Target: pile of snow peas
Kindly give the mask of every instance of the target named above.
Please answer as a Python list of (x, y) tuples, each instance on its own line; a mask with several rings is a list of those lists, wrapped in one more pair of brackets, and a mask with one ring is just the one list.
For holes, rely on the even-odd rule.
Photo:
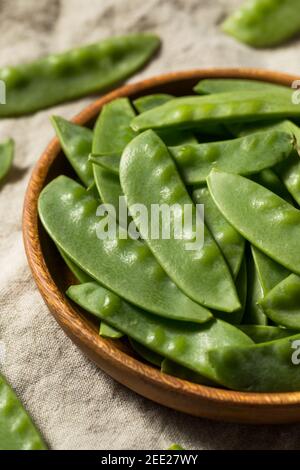
[[(300, 161), (298, 154), (300, 107), (292, 103), (292, 90), (278, 85), (246, 80), (205, 79), (194, 88), (195, 95), (179, 97), (163, 94), (143, 96), (131, 102), (128, 98), (119, 98), (105, 105), (100, 113), (93, 131), (55, 116), (52, 121), (66, 157), (74, 170), (74, 178), (62, 175), (51, 181), (40, 194), (38, 207), (40, 220), (78, 282), (68, 288), (67, 294), (72, 301), (100, 320), (100, 335), (122, 341), (128, 338), (132, 347), (142, 360), (160, 368), (162, 372), (205, 385), (229, 388), (234, 390), (263, 392), (300, 390), (300, 366), (293, 360), (300, 335)], [(131, 213), (129, 208), (138, 203), (150, 208), (152, 204), (177, 204), (181, 209), (189, 203), (196, 212), (196, 204), (204, 204), (204, 245), (195, 250), (185, 250), (186, 241), (194, 239), (194, 233), (179, 239), (152, 238), (136, 213)], [(113, 239), (105, 240), (97, 237), (97, 227), (106, 217), (97, 215), (97, 208), (101, 203), (118, 207), (120, 196), (126, 196), (127, 205), (140, 238), (122, 237), (118, 231)], [(175, 222), (175, 215), (171, 220), (171, 227)]]

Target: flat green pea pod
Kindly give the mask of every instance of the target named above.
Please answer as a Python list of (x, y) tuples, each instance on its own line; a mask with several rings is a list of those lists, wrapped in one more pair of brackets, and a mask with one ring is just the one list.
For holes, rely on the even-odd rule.
[(214, 370), (213, 364), (208, 361), (208, 351), (230, 345), (234, 347), (253, 344), (251, 339), (235, 327), (223, 321), (214, 319), (201, 325), (175, 321), (156, 316), (141, 310), (123, 300), (108, 290), (95, 283), (89, 283), (70, 287), (66, 293), (72, 300), (83, 308), (97, 316), (130, 337), (153, 351), (218, 383), (219, 379)]
[(114, 339), (119, 339), (124, 336), (121, 332), (110, 326), (103, 321), (101, 321), (100, 328), (99, 332), (100, 336), (107, 338)]
[(48, 450), (40, 435), (30, 418), (12, 389), (0, 373), (0, 450)]
[(0, 185), (2, 181), (6, 177), (12, 165), (13, 160), (14, 156), (14, 142), (12, 139), (8, 139), (6, 140), (0, 144)]
[(299, 349), (300, 333), (294, 336), (252, 346), (246, 347), (232, 347), (220, 348), (214, 351), (210, 351), (209, 358), (214, 366), (217, 375), (226, 387), (236, 390), (251, 392), (286, 392), (299, 391), (300, 387), (300, 367), (293, 362), (294, 354), (299, 355), (295, 350), (295, 346)]
[(300, 117), (300, 107), (294, 104), (288, 99), (280, 94), (265, 93), (264, 91), (242, 91), (238, 93), (234, 92), (228, 92), (202, 96), (187, 96), (176, 98), (158, 107), (143, 113), (135, 117), (131, 124), (134, 131), (143, 131), (151, 128), (155, 130), (170, 129), (201, 129), (202, 124), (215, 123), (223, 124), (237, 121), (246, 122), (265, 120), (276, 120), (295, 117)]
[(161, 355), (154, 352), (150, 349), (146, 347), (142, 344), (130, 338), (129, 339), (130, 345), (132, 346), (133, 350), (147, 362), (148, 362), (160, 368), (162, 363), (164, 359)]
[[(213, 199), (225, 218), (251, 243), (267, 255), (294, 273), (300, 274), (300, 211), (272, 192), (252, 181), (241, 176), (217, 171), (212, 171), (207, 180), (209, 189)], [(283, 244), (288, 244), (283, 248)]]
[[(140, 212), (131, 214), (142, 236), (161, 265), (168, 275), (183, 292), (197, 302), (208, 307), (227, 312), (231, 312), (240, 308), (240, 304), (230, 271), (218, 246), (207, 229), (203, 225), (203, 221), (196, 225), (196, 209), (178, 173), (176, 166), (165, 145), (162, 141), (153, 131), (149, 130), (141, 134), (131, 141), (122, 154), (120, 166), (120, 181), (130, 210), (135, 204), (142, 205), (146, 208), (145, 217), (148, 223), (140, 223)], [(159, 217), (156, 222), (152, 216), (152, 208), (154, 204), (158, 205), (167, 204), (169, 209), (173, 207), (171, 217), (161, 217), (161, 233)], [(191, 225), (185, 229), (185, 236), (175, 236), (176, 224), (182, 229), (182, 221), (185, 207), (191, 207)], [(196, 234), (202, 227), (204, 232), (204, 241), (196, 239)], [(153, 236), (152, 229), (155, 224), (158, 234)], [(163, 237), (167, 232), (169, 236)]]
[(253, 47), (260, 48), (276, 46), (284, 42), (292, 37), (300, 31), (299, 0), (247, 0), (243, 6), (224, 21), (222, 27), (223, 31), (240, 41)]
[(263, 298), (263, 289), (261, 285), (260, 279), (252, 256), (250, 255), (247, 260), (247, 278), (248, 282), (247, 289), (247, 297), (245, 311), (243, 318), (243, 324), (262, 325), (268, 325), (268, 319), (260, 305), (257, 302)]
[(239, 325), (238, 328), (242, 331), (248, 336), (257, 344), (264, 343), (296, 335), (298, 332), (294, 329), (288, 329), (275, 326), (257, 325)]
[(162, 93), (158, 93), (156, 94), (152, 94), (144, 96), (138, 98), (133, 101), (133, 104), (138, 113), (142, 113), (149, 110), (166, 103), (167, 102), (174, 98), (174, 96), (169, 94)]
[(223, 216), (215, 204), (206, 186), (193, 190), (193, 199), (196, 204), (204, 204), (204, 217), (205, 223), (212, 234), (215, 240), (222, 252), (230, 268), (234, 278), (237, 276), (240, 269), (244, 253), (245, 245), (245, 240), (227, 221)]
[(198, 373), (191, 370), (169, 359), (163, 359), (161, 366), (161, 372), (185, 380), (202, 385), (216, 387), (216, 383), (212, 381)]
[(294, 148), (294, 143), (291, 134), (278, 131), (272, 131), (263, 133), (261, 132), (236, 139), (204, 144), (190, 144), (174, 147), (170, 147), (170, 152), (175, 160), (182, 174), (184, 181), (188, 184), (198, 184), (205, 183), (207, 177), (212, 169), (217, 169), (231, 173), (243, 175), (250, 175), (256, 173), (273, 166), (285, 159), (290, 155)]
[(291, 273), (285, 268), (281, 265), (277, 263), (267, 256), (262, 252), (253, 246), (251, 248), (252, 254), (258, 275), (262, 289), (263, 295), (264, 296)]
[(209, 94), (229, 92), (234, 92), (238, 93), (242, 91), (263, 91), (266, 93), (271, 93), (273, 94), (282, 93), (286, 95), (288, 99), (291, 99), (292, 94), (292, 90), (290, 88), (280, 85), (272, 83), (260, 81), (261, 80), (239, 79), (222, 79), (216, 78), (214, 79), (206, 79), (200, 80), (196, 86), (194, 87), (194, 91), (199, 94)]
[(110, 217), (96, 215), (99, 204), (98, 200), (89, 195), (81, 185), (66, 176), (59, 176), (46, 186), (39, 197), (38, 208), (41, 221), (49, 235), (58, 246), (65, 252), (68, 257), (90, 276), (103, 285), (108, 287), (127, 300), (159, 315), (175, 318), (184, 321), (204, 322), (210, 319), (212, 315), (208, 310), (194, 302), (180, 291), (166, 274), (153, 256), (146, 244), (137, 240), (129, 238), (123, 229), (113, 226), (109, 237), (105, 236)]
[(293, 274), (291, 274), (274, 287), (260, 302), (260, 304), (267, 316), (274, 322), (279, 325), (289, 328), (300, 330), (300, 277)]
[(68, 160), (78, 176), (85, 186), (90, 186), (94, 181), (92, 165), (88, 160), (88, 158), (92, 148), (93, 132), (89, 129), (66, 120), (64, 118), (57, 116), (52, 116), (51, 120), (63, 150)]
[(0, 69), (0, 79), (4, 81), (6, 85), (7, 94), (9, 98), (6, 104), (0, 107), (0, 117), (6, 117), (27, 114), (60, 103), (106, 89), (130, 76), (147, 62), (158, 48), (160, 43), (157, 36), (146, 34), (136, 34), (111, 38), (98, 43), (71, 50), (61, 54), (55, 54), (30, 63), (14, 67), (7, 67)]

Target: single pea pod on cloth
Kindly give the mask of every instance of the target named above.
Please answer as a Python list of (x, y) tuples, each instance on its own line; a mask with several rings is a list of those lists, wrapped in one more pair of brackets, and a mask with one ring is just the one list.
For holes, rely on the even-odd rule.
[(149, 34), (132, 34), (132, 35), (109, 38), (98, 43), (78, 48), (59, 54), (54, 54), (27, 64), (11, 67), (0, 68), (0, 79), (5, 82), (7, 94), (7, 104), (0, 106), (0, 117), (18, 116), (30, 113), (67, 101), (107, 89), (127, 78), (143, 66), (153, 55), (157, 50), (160, 44), (160, 40), (157, 36)]
[(296, 105), (289, 99), (281, 93), (267, 93), (264, 91), (241, 91), (238, 93), (232, 91), (230, 92), (218, 93), (210, 95), (196, 96), (185, 96), (173, 99), (162, 105), (138, 115), (132, 120), (131, 127), (136, 131), (141, 131), (149, 129), (159, 130), (166, 129), (200, 129), (203, 124), (217, 123), (222, 124), (234, 122), (247, 122), (273, 120), (277, 120), (287, 118), (300, 118), (300, 107)]
[(286, 41), (300, 32), (299, 0), (247, 0), (244, 5), (225, 20), (222, 26), (223, 31), (240, 41), (245, 43), (253, 47), (260, 48), (276, 46)]
[(215, 373), (214, 364), (208, 360), (208, 352), (213, 349), (224, 346), (247, 346), (253, 344), (252, 340), (237, 328), (221, 320), (214, 319), (201, 325), (199, 324), (175, 321), (150, 314), (128, 303), (113, 293), (96, 283), (89, 283), (69, 287), (66, 294), (80, 306), (143, 345), (164, 357), (168, 358), (189, 369), (194, 371), (215, 382), (220, 383), (219, 378)]
[(223, 215), (236, 229), (242, 236), (272, 259), (294, 273), (300, 274), (300, 211), (272, 192), (256, 183), (242, 176), (216, 171), (212, 171), (207, 179), (209, 188), (212, 198)]
[[(241, 307), (233, 280), (230, 271), (218, 246), (200, 218), (197, 219), (197, 210), (188, 193), (180, 177), (175, 164), (164, 143), (153, 131), (149, 130), (134, 138), (127, 146), (122, 154), (120, 166), (120, 181), (131, 213), (134, 205), (144, 206), (147, 223), (143, 223), (139, 210), (131, 214), (142, 236), (156, 258), (168, 275), (183, 292), (195, 301), (205, 306), (226, 312), (233, 312)], [(165, 237), (159, 235), (160, 226), (159, 219), (154, 220), (152, 207), (156, 204), (160, 206), (164, 204), (174, 209), (169, 217), (161, 217), (161, 234), (171, 234)], [(183, 237), (175, 238), (176, 227), (182, 226), (185, 207), (191, 207), (191, 222), (192, 226), (187, 229)], [(158, 228), (158, 236), (153, 235), (152, 227)], [(203, 228), (203, 237), (198, 240), (196, 234), (200, 233)]]
[(230, 92), (253, 91), (262, 91), (266, 93), (270, 93), (275, 94), (281, 93), (285, 95), (287, 99), (291, 99), (293, 91), (289, 87), (268, 82), (264, 82), (260, 80), (242, 79), (236, 79), (217, 78), (213, 79), (201, 79), (193, 89), (196, 93), (205, 95), (208, 94)]
[(288, 392), (300, 390), (300, 367), (293, 362), (293, 354), (299, 355), (295, 350), (295, 346), (299, 349), (300, 341), (300, 333), (293, 336), (251, 346), (243, 347), (233, 347), (219, 348), (208, 353), (209, 359), (214, 366), (216, 375), (218, 376), (223, 385), (231, 389), (250, 392)]
[(11, 139), (7, 139), (1, 143), (0, 144), (0, 186), (11, 169), (11, 168), (14, 156), (14, 141)]
[(98, 200), (91, 195), (79, 184), (70, 178), (61, 175), (52, 181), (45, 187), (40, 195), (38, 203), (39, 217), (45, 229), (53, 240), (69, 258), (91, 277), (131, 302), (156, 314), (183, 321), (205, 322), (212, 318), (210, 311), (190, 299), (174, 284), (153, 256), (147, 245), (142, 241), (128, 237), (121, 228), (117, 226), (108, 239), (101, 238), (101, 229), (106, 230), (110, 219), (104, 216), (97, 216)]
[(43, 440), (30, 418), (12, 389), (6, 381), (4, 377), (0, 373), (0, 450), (48, 450)]

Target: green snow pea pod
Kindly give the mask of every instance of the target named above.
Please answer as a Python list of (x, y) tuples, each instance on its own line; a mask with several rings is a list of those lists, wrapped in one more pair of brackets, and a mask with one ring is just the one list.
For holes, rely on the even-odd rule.
[(244, 5), (225, 20), (222, 26), (223, 31), (240, 41), (254, 47), (260, 48), (276, 46), (289, 39), (300, 31), (299, 0), (247, 0)]
[(274, 171), (270, 167), (256, 174), (251, 176), (252, 180), (268, 189), (287, 201), (291, 204), (295, 204), (290, 194), (280, 179)]
[(130, 338), (129, 339), (130, 345), (132, 346), (133, 350), (147, 362), (148, 362), (160, 368), (163, 360), (165, 358), (159, 354), (146, 347), (142, 344)]
[(124, 336), (121, 332), (110, 326), (103, 321), (101, 321), (100, 328), (99, 332), (100, 336), (107, 338), (115, 339), (119, 339)]
[(281, 265), (277, 263), (267, 256), (262, 252), (253, 246), (251, 246), (251, 250), (254, 261), (264, 296), (291, 273), (285, 268)]
[(178, 363), (210, 379), (219, 383), (218, 377), (215, 373), (213, 364), (208, 361), (208, 351), (220, 347), (228, 345), (237, 346), (247, 346), (252, 344), (252, 340), (237, 328), (221, 320), (214, 319), (203, 324), (180, 322), (156, 316), (142, 310), (128, 303), (108, 290), (95, 283), (88, 283), (69, 287), (67, 294), (72, 300), (82, 307), (105, 321), (112, 326), (153, 351)]
[(177, 377), (181, 379), (196, 383), (202, 385), (211, 386), (216, 387), (216, 383), (212, 381), (198, 373), (187, 368), (169, 359), (164, 359), (161, 364), (161, 372), (173, 376)]
[(175, 443), (171, 445), (167, 450), (185, 450), (183, 447)]
[(5, 67), (0, 70), (0, 80), (5, 81), (8, 98), (7, 103), (0, 107), (0, 117), (5, 117), (21, 115), (30, 113), (69, 100), (106, 89), (130, 76), (147, 62), (158, 48), (160, 41), (155, 35), (145, 34), (136, 34), (111, 38), (98, 43), (71, 50), (61, 54), (55, 54), (30, 63), (14, 67)]
[(274, 392), (299, 391), (300, 387), (300, 366), (293, 364), (292, 358), (295, 351), (294, 347), (300, 339), (300, 333), (294, 336), (247, 347), (232, 347), (220, 348), (214, 351), (210, 351), (209, 358), (214, 366), (217, 375), (225, 386), (232, 389), (251, 392)]
[(300, 117), (300, 107), (294, 104), (288, 99), (280, 94), (265, 93), (264, 91), (242, 91), (238, 93), (234, 92), (229, 92), (200, 96), (187, 96), (176, 98), (160, 106), (136, 116), (132, 121), (131, 126), (136, 131), (142, 131), (150, 128), (155, 130), (170, 129), (195, 129), (199, 128), (206, 123), (216, 123), (222, 124), (236, 121), (247, 122), (265, 120), (277, 120), (288, 117)]
[(247, 297), (245, 311), (243, 318), (243, 324), (268, 325), (268, 320), (262, 308), (257, 302), (263, 298), (264, 293), (252, 255), (249, 255), (247, 261), (247, 278), (248, 282), (247, 289)]
[(13, 160), (14, 156), (14, 141), (11, 139), (6, 139), (4, 142), (0, 143), (0, 183), (1, 183), (8, 173), (12, 165)]
[[(143, 238), (170, 278), (192, 299), (206, 306), (227, 312), (231, 312), (241, 307), (232, 278), (231, 274), (222, 254), (210, 233), (203, 225), (202, 219), (196, 226), (196, 208), (188, 194), (165, 144), (153, 131), (149, 130), (141, 134), (131, 141), (122, 154), (120, 166), (120, 181), (130, 210), (135, 204), (142, 205), (146, 208), (145, 217), (148, 223), (140, 223), (140, 212), (131, 214)], [(152, 209), (153, 204), (159, 205), (166, 204), (174, 209), (169, 217), (161, 217), (161, 233), (159, 217), (155, 222)], [(175, 236), (176, 225), (182, 227), (182, 221), (185, 207), (190, 207), (192, 216), (190, 226), (185, 228), (185, 236)], [(204, 237), (203, 244), (196, 239), (196, 233), (204, 228)], [(154, 224), (158, 233), (154, 236), (152, 231)], [(169, 233), (169, 236), (162, 236)]]
[(300, 273), (300, 211), (272, 192), (252, 181), (241, 176), (217, 171), (212, 171), (207, 180), (210, 192), (216, 204), (223, 215), (247, 240), (267, 255), (293, 272)]
[[(40, 219), (49, 235), (71, 260), (89, 275), (101, 284), (108, 287), (129, 301), (157, 314), (174, 318), (185, 321), (205, 322), (210, 319), (212, 315), (208, 310), (194, 302), (181, 292), (169, 278), (158, 263), (145, 243), (128, 237), (124, 230), (112, 229), (109, 237), (104, 236), (110, 219), (106, 216), (100, 217), (95, 214), (99, 204), (98, 200), (89, 195), (81, 185), (66, 176), (59, 176), (44, 188), (39, 198), (38, 206)], [(122, 238), (125, 234), (126, 239)]]
[(119, 207), (119, 198), (124, 195), (120, 184), (119, 177), (111, 172), (110, 170), (106, 170), (98, 165), (93, 164), (93, 169), (94, 177), (96, 186), (101, 199), (104, 204), (109, 204), (115, 208), (116, 217), (118, 221)]
[(167, 102), (174, 98), (174, 96), (169, 94), (161, 93), (157, 93), (159, 94), (154, 94), (143, 96), (138, 98), (133, 101), (133, 104), (138, 113), (142, 113), (149, 110), (166, 103)]
[(98, 199), (100, 203), (101, 201), (100, 197), (95, 181), (95, 179), (92, 184), (87, 188), (87, 193), (91, 195), (97, 199)]
[(119, 177), (119, 175), (120, 157), (115, 155), (100, 155), (91, 153), (89, 156), (89, 160), (91, 163), (101, 167), (103, 169), (110, 172)]
[(24, 408), (12, 389), (0, 373), (0, 450), (48, 450), (40, 435)]
[(207, 187), (199, 188), (193, 191), (193, 199), (196, 204), (204, 204), (204, 217), (205, 223), (219, 246), (230, 268), (235, 279), (240, 269), (244, 253), (245, 243), (244, 239), (227, 221), (223, 216), (215, 204), (212, 198)]
[(278, 131), (261, 133), (261, 132), (236, 139), (218, 142), (213, 142), (205, 144), (190, 144), (174, 147), (170, 147), (170, 152), (175, 160), (182, 174), (184, 181), (188, 184), (195, 184), (204, 183), (210, 172), (213, 168), (232, 173), (244, 175), (250, 175), (256, 173), (273, 166), (285, 159), (289, 156), (294, 148), (293, 138), (290, 134)]
[(87, 187), (93, 184), (94, 180), (93, 176), (92, 165), (88, 160), (88, 158), (92, 148), (93, 132), (89, 129), (66, 120), (64, 118), (57, 116), (52, 116), (51, 120), (64, 152), (71, 165), (80, 179)]
[(294, 274), (290, 274), (290, 275), (277, 284), (271, 291), (267, 293), (265, 297), (261, 299), (260, 304), (267, 316), (274, 322), (279, 325), (289, 328), (300, 330), (300, 277)]
[(194, 87), (194, 91), (199, 94), (209, 94), (229, 92), (252, 91), (263, 91), (266, 93), (270, 92), (275, 94), (278, 93), (282, 93), (286, 95), (288, 99), (291, 99), (292, 94), (292, 90), (288, 87), (272, 83), (260, 81), (261, 80), (239, 79), (217, 79), (206, 79), (200, 80), (196, 86)]
[(248, 336), (257, 344), (264, 343), (272, 341), (283, 338), (292, 336), (298, 333), (296, 330), (291, 329), (287, 329), (275, 326), (255, 325), (239, 325), (238, 328), (240, 329)]

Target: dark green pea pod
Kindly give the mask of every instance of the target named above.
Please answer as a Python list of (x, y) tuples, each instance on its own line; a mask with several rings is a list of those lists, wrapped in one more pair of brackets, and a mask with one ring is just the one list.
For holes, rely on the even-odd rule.
[(276, 340), (283, 338), (290, 337), (298, 333), (295, 329), (288, 329), (275, 326), (257, 325), (239, 325), (238, 328), (240, 329), (248, 336), (257, 344), (264, 343)]
[(35, 61), (31, 63), (13, 67), (7, 67), (0, 69), (0, 80), (5, 81), (8, 98), (7, 104), (0, 106), (0, 117), (6, 117), (27, 114), (60, 103), (106, 89), (120, 82), (131, 75), (145, 64), (159, 47), (160, 42), (157, 36), (148, 34), (136, 34), (111, 38), (98, 43), (71, 50), (61, 54), (55, 54)]
[(251, 250), (257, 272), (262, 290), (264, 296), (291, 273), (285, 268), (281, 265), (277, 263), (253, 246), (251, 246)]
[(209, 193), (208, 189), (205, 185), (204, 187), (193, 190), (193, 199), (196, 204), (204, 204), (204, 217), (205, 223), (212, 234), (215, 240), (222, 252), (230, 268), (235, 279), (240, 269), (244, 253), (245, 245), (245, 240), (227, 221), (223, 216), (215, 204)]
[(156, 316), (141, 310), (123, 300), (111, 292), (95, 283), (90, 283), (69, 287), (67, 294), (71, 299), (83, 308), (97, 316), (130, 337), (153, 351), (178, 363), (183, 366), (196, 372), (215, 382), (219, 383), (218, 377), (215, 373), (213, 364), (208, 361), (208, 351), (230, 345), (234, 347), (251, 345), (253, 341), (237, 328), (223, 321), (214, 319), (201, 325), (192, 323), (174, 321)]
[(101, 321), (100, 326), (99, 334), (103, 337), (113, 339), (119, 339), (124, 336), (124, 334), (107, 324), (103, 321)]
[(4, 179), (7, 175), (11, 168), (14, 156), (14, 141), (11, 139), (6, 139), (5, 141), (0, 144), (0, 185)]
[(300, 31), (299, 0), (247, 0), (244, 4), (229, 17), (225, 21), (222, 25), (222, 30), (236, 39), (253, 47), (260, 48), (276, 46), (284, 42), (292, 37)]
[(247, 297), (245, 311), (243, 318), (243, 324), (260, 325), (268, 325), (268, 320), (262, 308), (258, 303), (263, 297), (263, 290), (253, 258), (250, 253), (247, 260), (247, 278), (248, 282), (247, 289)]
[(288, 191), (285, 186), (275, 172), (270, 168), (268, 168), (255, 175), (252, 175), (251, 178), (252, 180), (268, 189), (287, 201), (291, 204), (295, 204), (294, 203), (293, 199)]
[[(212, 171), (207, 180), (209, 189), (214, 201), (223, 215), (236, 229), (243, 236), (251, 243), (278, 263), (295, 273), (300, 274), (300, 211), (272, 192), (252, 181), (241, 176), (216, 171)], [(282, 246), (288, 239), (288, 245)]]
[(296, 275), (292, 274), (279, 283), (269, 292), (266, 295), (260, 302), (260, 304), (267, 316), (274, 322), (279, 325), (289, 328), (300, 330), (300, 277)]
[(150, 349), (146, 347), (138, 342), (130, 338), (129, 339), (130, 345), (132, 346), (133, 350), (147, 362), (148, 362), (160, 368), (162, 363), (164, 359), (161, 355), (154, 352)]
[(183, 176), (184, 181), (188, 184), (194, 184), (205, 183), (207, 177), (212, 169), (217, 169), (231, 173), (243, 175), (250, 175), (271, 167), (288, 158), (294, 147), (293, 139), (291, 134), (278, 131), (270, 131), (270, 132), (251, 134), (247, 136), (236, 139), (218, 142), (213, 142), (205, 144), (190, 144), (174, 147), (170, 147), (170, 151), (178, 166)]
[[(233, 347), (219, 348), (214, 351), (209, 351), (209, 358), (214, 366), (217, 375), (225, 386), (234, 390), (250, 392), (286, 392), (299, 391), (300, 387), (300, 368), (298, 364), (300, 337), (300, 333), (294, 336), (252, 346), (246, 347)], [(293, 359), (296, 355), (297, 362)]]
[(176, 98), (158, 107), (143, 113), (135, 117), (131, 124), (134, 131), (143, 131), (149, 129), (159, 130), (166, 129), (199, 129), (203, 124), (214, 123), (223, 124), (238, 121), (244, 122), (266, 120), (276, 120), (295, 117), (300, 117), (300, 107), (292, 103), (292, 101), (287, 99), (281, 93), (276, 95), (259, 91), (219, 93), (211, 95), (199, 96), (187, 96)]
[(1, 399), (0, 414), (0, 450), (47, 450), (47, 448), (39, 432), (38, 432), (30, 418), (12, 389), (0, 373), (0, 395)]
[(44, 188), (39, 198), (38, 207), (40, 219), (46, 230), (55, 243), (65, 252), (67, 256), (89, 275), (101, 284), (106, 286), (131, 302), (158, 315), (165, 316), (184, 321), (205, 322), (212, 317), (211, 313), (200, 305), (194, 302), (180, 291), (166, 274), (158, 263), (145, 243), (127, 236), (127, 232), (117, 226), (115, 234), (113, 226), (109, 237), (105, 236), (109, 218), (105, 216), (97, 216), (96, 212), (99, 206), (99, 201), (88, 194), (80, 184), (65, 176), (59, 176)]
[(291, 99), (292, 93), (291, 89), (287, 87), (280, 85), (268, 82), (264, 82), (260, 80), (242, 79), (232, 79), (216, 78), (214, 79), (204, 79), (200, 80), (196, 86), (194, 87), (194, 91), (199, 94), (209, 94), (229, 92), (233, 92), (237, 93), (245, 91), (262, 91), (266, 93), (271, 93), (273, 94), (282, 93), (288, 98), (286, 99)]
[(99, 193), (96, 185), (95, 180), (94, 180), (92, 184), (87, 188), (87, 193), (91, 195), (95, 198), (99, 200), (99, 202), (101, 201)]
[(133, 101), (133, 104), (138, 113), (142, 113), (149, 110), (166, 103), (174, 98), (174, 96), (169, 94), (162, 93), (158, 93), (156, 94), (152, 94), (144, 96), (138, 98)]
[(216, 387), (216, 383), (212, 381), (198, 373), (191, 370), (169, 359), (164, 359), (161, 364), (161, 372), (173, 376), (177, 377), (184, 380), (202, 385)]
[[(196, 240), (196, 235), (202, 227), (203, 222), (201, 219), (201, 227), (196, 227), (196, 209), (180, 177), (175, 164), (162, 140), (151, 130), (139, 135), (128, 144), (121, 157), (120, 170), (120, 181), (130, 210), (135, 204), (142, 205), (147, 209), (146, 217), (149, 224), (140, 223), (140, 217), (137, 213), (131, 214), (142, 236), (161, 265), (168, 275), (183, 292), (195, 301), (208, 307), (227, 312), (231, 312), (240, 308), (240, 304), (231, 274), (220, 250), (207, 228), (203, 226), (204, 236), (203, 245)], [(167, 204), (169, 208), (176, 206), (175, 215), (161, 218), (161, 223), (156, 221), (158, 228), (158, 236), (153, 236), (149, 228), (155, 224), (151, 209), (154, 204), (158, 205)], [(185, 236), (175, 238), (176, 220), (181, 223), (185, 207), (190, 207), (192, 215), (191, 226), (185, 230)], [(162, 234), (169, 230), (169, 237), (163, 238)], [(161, 224), (162, 230), (159, 230)]]
[(89, 186), (94, 183), (92, 165), (88, 160), (88, 158), (92, 148), (93, 132), (89, 129), (66, 120), (64, 118), (57, 116), (52, 116), (51, 120), (63, 150), (68, 160), (78, 176), (85, 186)]

